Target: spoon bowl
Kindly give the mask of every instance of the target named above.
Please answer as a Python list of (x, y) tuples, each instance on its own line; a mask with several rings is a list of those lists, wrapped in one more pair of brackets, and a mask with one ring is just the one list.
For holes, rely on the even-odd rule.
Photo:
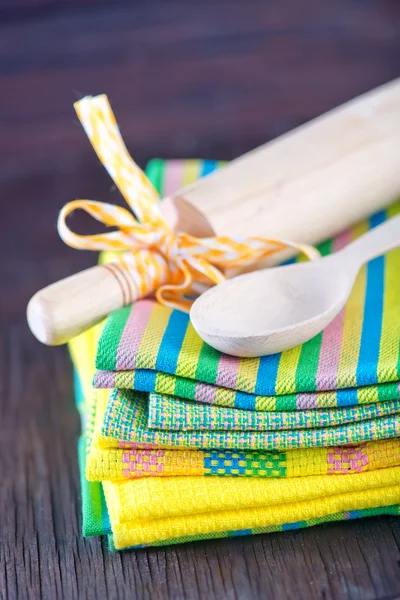
[(210, 289), (197, 299), (191, 309), (190, 316), (193, 326), (202, 339), (217, 350), (239, 357), (252, 357), (271, 354), (292, 348), (309, 340), (323, 330), (342, 309), (348, 298), (359, 270), (364, 262), (400, 244), (400, 215), (372, 230), (342, 250), (327, 257), (315, 261), (261, 270), (236, 277)]
[[(343, 271), (329, 257), (313, 263), (305, 263), (274, 268), (246, 274), (225, 282), (209, 290), (196, 302), (191, 311), (191, 320), (198, 334), (211, 346), (223, 352), (237, 356), (248, 357), (270, 354), (288, 349), (307, 341), (321, 331), (338, 313), (345, 303), (356, 276)], [(262, 291), (262, 303), (259, 295)]]

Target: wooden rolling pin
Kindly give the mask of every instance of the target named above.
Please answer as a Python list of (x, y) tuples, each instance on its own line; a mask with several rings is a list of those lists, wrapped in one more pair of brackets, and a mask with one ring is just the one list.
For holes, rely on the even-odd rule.
[[(161, 201), (163, 217), (175, 231), (185, 231), (199, 237), (215, 234), (272, 237), (313, 244), (330, 237), (396, 200), (400, 195), (400, 78), (355, 99), (235, 160), (222, 169), (177, 192), (175, 196)], [(116, 267), (97, 266), (42, 289), (30, 301), (27, 312), (30, 328), (39, 340), (50, 345), (62, 344), (102, 319), (112, 311), (138, 298), (138, 290), (130, 278), (123, 278)], [(287, 256), (280, 253), (258, 267), (276, 263)]]

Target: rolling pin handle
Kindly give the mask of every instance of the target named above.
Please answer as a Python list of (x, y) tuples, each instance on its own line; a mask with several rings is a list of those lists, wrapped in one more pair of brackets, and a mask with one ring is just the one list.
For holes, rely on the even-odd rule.
[(115, 262), (107, 265), (99, 265), (83, 271), (46, 287), (35, 294), (30, 301), (27, 308), (27, 318), (30, 329), (37, 339), (43, 343), (52, 346), (63, 344), (103, 319), (113, 311), (137, 300), (140, 295), (139, 291), (133, 280), (126, 271)]

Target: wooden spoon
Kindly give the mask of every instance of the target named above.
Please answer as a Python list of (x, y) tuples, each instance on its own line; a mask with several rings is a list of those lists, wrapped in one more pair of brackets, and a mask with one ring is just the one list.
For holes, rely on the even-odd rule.
[(324, 329), (342, 309), (350, 293), (358, 272), (364, 263), (400, 245), (400, 214), (372, 230), (340, 251), (315, 261), (267, 269), (239, 276), (210, 289), (197, 299), (190, 312), (190, 318), (195, 329), (202, 339), (217, 350), (239, 357), (251, 357), (272, 354), (292, 348), (307, 341)]

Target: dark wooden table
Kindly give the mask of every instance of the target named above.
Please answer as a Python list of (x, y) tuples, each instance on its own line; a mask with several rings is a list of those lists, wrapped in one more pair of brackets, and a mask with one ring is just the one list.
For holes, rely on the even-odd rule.
[(137, 3), (0, 0), (0, 528), (0, 598), (206, 598), (387, 599), (400, 597), (400, 520), (388, 517), (334, 524), (298, 531), (111, 554), (102, 539), (81, 539), (80, 495), (76, 448), (80, 427), (74, 404), (71, 365), (65, 348), (50, 349), (40, 345), (29, 333), (25, 320), (25, 306), (31, 294), (46, 284), (95, 263), (95, 254), (72, 251), (58, 239), (55, 225), (58, 212), (65, 202), (78, 197), (106, 200), (118, 198), (75, 118), (71, 103), (81, 95), (108, 92), (130, 150), (142, 166), (149, 157), (203, 157), (229, 159), (280, 134), (342, 102), (400, 74), (400, 6), (397, 0), (273, 2), (251, 0), (202, 2), (149, 0)]

